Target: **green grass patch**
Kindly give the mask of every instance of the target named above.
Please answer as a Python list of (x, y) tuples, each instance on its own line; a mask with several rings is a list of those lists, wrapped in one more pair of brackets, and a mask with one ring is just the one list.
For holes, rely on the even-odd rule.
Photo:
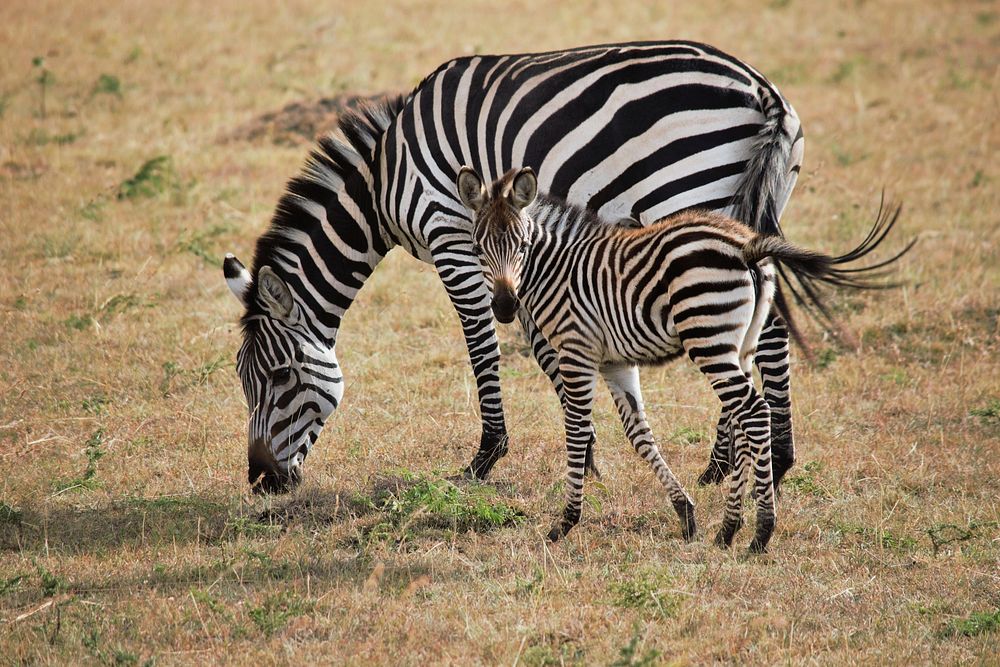
[(661, 653), (655, 648), (640, 654), (639, 646), (640, 642), (640, 629), (637, 624), (633, 629), (633, 633), (629, 642), (619, 650), (619, 654), (614, 661), (610, 663), (611, 667), (644, 667), (659, 664), (658, 659)]
[(211, 266), (222, 267), (222, 254), (213, 248), (213, 241), (225, 234), (234, 231), (234, 226), (227, 224), (215, 224), (206, 229), (191, 233), (186, 233), (177, 241), (176, 251), (189, 253), (198, 257)]
[(27, 575), (15, 575), (10, 577), (0, 578), (0, 596), (1, 596), (16, 592), (19, 588), (22, 582), (27, 579)]
[(233, 517), (227, 522), (226, 527), (236, 535), (252, 539), (266, 537), (273, 537), (279, 534), (284, 530), (284, 526), (278, 523), (264, 522), (248, 517)]
[(782, 482), (782, 487), (793, 489), (798, 493), (823, 498), (828, 496), (827, 492), (820, 483), (817, 478), (824, 468), (823, 464), (817, 461), (810, 461), (803, 466), (802, 471), (796, 474), (786, 476)]
[(261, 605), (249, 609), (247, 613), (250, 619), (258, 630), (269, 636), (279, 631), (293, 618), (310, 613), (314, 608), (314, 603), (300, 598), (289, 592), (285, 592), (266, 597)]
[(937, 555), (942, 547), (952, 544), (966, 542), (1000, 529), (1000, 522), (996, 521), (972, 521), (964, 526), (948, 523), (935, 524), (925, 530), (931, 542), (934, 555)]
[(41, 590), (44, 597), (52, 597), (69, 589), (69, 584), (66, 579), (53, 573), (43, 566), (36, 564), (36, 570)]
[(984, 406), (971, 409), (969, 415), (979, 417), (982, 422), (988, 424), (1000, 423), (1000, 399), (993, 398)]
[(55, 492), (60, 493), (71, 491), (94, 491), (103, 485), (97, 478), (97, 463), (106, 453), (103, 447), (105, 435), (103, 428), (98, 428), (90, 437), (85, 444), (85, 452), (87, 463), (83, 476), (55, 483)]
[(99, 75), (92, 90), (92, 95), (106, 94), (114, 96), (120, 99), (122, 98), (122, 87), (120, 79), (116, 76), (105, 73)]
[(20, 524), (22, 519), (22, 513), (14, 507), (4, 502), (0, 501), (0, 525), (8, 525), (15, 526)]
[(640, 610), (643, 614), (662, 619), (674, 617), (680, 608), (681, 598), (666, 589), (673, 583), (671, 577), (665, 573), (648, 571), (638, 573), (630, 578), (610, 584), (608, 590), (612, 597), (611, 604), (623, 608)]
[(45, 146), (51, 144), (62, 146), (74, 143), (78, 139), (83, 135), (83, 131), (74, 132), (70, 132), (62, 134), (52, 134), (44, 128), (34, 128), (29, 133), (25, 139), (24, 144), (31, 146)]
[(685, 426), (677, 429), (671, 434), (669, 440), (687, 445), (694, 445), (707, 444), (708, 440), (707, 436), (702, 430)]
[(991, 612), (974, 612), (965, 617), (952, 620), (940, 632), (941, 637), (971, 637), (1000, 631), (1000, 607)]
[(833, 348), (829, 347), (825, 347), (817, 353), (814, 364), (819, 369), (827, 369), (834, 363), (838, 356), (837, 351)]
[(848, 523), (838, 522), (834, 524), (834, 529), (843, 536), (854, 536), (858, 538), (860, 543), (868, 547), (876, 546), (889, 551), (908, 553), (916, 549), (917, 541), (913, 537), (896, 533), (886, 529), (879, 529)]
[(521, 523), (525, 515), (518, 509), (496, 498), (496, 490), (489, 486), (472, 483), (462, 487), (443, 479), (417, 479), (414, 483), (386, 493), (375, 501), (376, 507), (388, 514), (391, 524), (398, 526), (413, 518), (421, 518), (431, 523), (461, 531), (488, 531)]
[(191, 387), (204, 385), (217, 371), (232, 365), (227, 354), (220, 355), (194, 368), (188, 369), (183, 368), (178, 362), (168, 361), (162, 364), (163, 375), (159, 387), (162, 396), (166, 397)]
[(170, 190), (179, 189), (180, 185), (180, 180), (173, 166), (171, 157), (167, 155), (160, 155), (146, 161), (132, 177), (122, 182), (118, 189), (117, 196), (118, 200), (135, 200), (156, 197)]

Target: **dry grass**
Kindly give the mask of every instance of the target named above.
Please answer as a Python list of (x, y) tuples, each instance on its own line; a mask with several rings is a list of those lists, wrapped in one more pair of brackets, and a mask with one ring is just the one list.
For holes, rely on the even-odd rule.
[[(0, 3), (0, 314), (3, 331), (0, 400), (0, 663), (348, 662), (545, 664), (635, 662), (998, 663), (1000, 410), (1000, 249), (997, 99), (1000, 5), (992, 1), (833, 2), (717, 0), (625, 9), (618, 3), (341, 3), (130, 3), (112, 8), (79, 1)], [(784, 222), (791, 239), (833, 251), (848, 247), (871, 220), (882, 184), (907, 204), (900, 234), (922, 237), (901, 270), (910, 287), (893, 293), (841, 299), (837, 310), (862, 343), (856, 352), (819, 340), (817, 362), (795, 364), (798, 464), (785, 490), (771, 556), (749, 559), (700, 541), (686, 545), (657, 485), (628, 449), (607, 399), (596, 410), (605, 487), (590, 486), (584, 521), (563, 544), (547, 548), (542, 533), (556, 509), (562, 465), (558, 406), (545, 381), (505, 330), (504, 390), (514, 443), (490, 487), (453, 487), (440, 480), (470, 460), (478, 434), (474, 392), (459, 329), (433, 271), (398, 253), (384, 262), (348, 315), (338, 347), (349, 383), (346, 401), (311, 458), (305, 487), (292, 498), (246, 498), (242, 397), (233, 372), (238, 309), (223, 283), (217, 260), (228, 249), (248, 258), (284, 183), (304, 159), (301, 145), (219, 140), (259, 115), (300, 99), (405, 88), (455, 53), (539, 50), (586, 43), (667, 36), (702, 39), (744, 57), (770, 75), (797, 107), (807, 133), (806, 168)], [(694, 369), (680, 365), (644, 372), (649, 412), (673, 467), (691, 487), (706, 458), (716, 405)], [(716, 488), (694, 490), (704, 534), (711, 534), (722, 516)]]

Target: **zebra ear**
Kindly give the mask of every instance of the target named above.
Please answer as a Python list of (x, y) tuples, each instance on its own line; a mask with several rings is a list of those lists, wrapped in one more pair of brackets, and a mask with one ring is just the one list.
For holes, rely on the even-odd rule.
[(262, 266), (257, 274), (258, 287), (257, 292), (264, 308), (275, 318), (287, 319), (292, 310), (293, 304), (292, 294), (286, 283), (268, 266)]
[(534, 171), (529, 167), (524, 167), (518, 172), (513, 181), (512, 187), (509, 195), (510, 203), (519, 210), (524, 208), (533, 202), (537, 193), (537, 180)]
[(227, 253), (223, 265), (224, 274), (227, 285), (234, 295), (245, 308), (248, 305), (246, 297), (246, 293), (251, 281), (251, 276), (243, 264), (232, 253)]
[(474, 212), (477, 212), (485, 203), (487, 194), (482, 180), (475, 170), (467, 166), (463, 166), (460, 170), (457, 179), (457, 185), (458, 193), (462, 203)]

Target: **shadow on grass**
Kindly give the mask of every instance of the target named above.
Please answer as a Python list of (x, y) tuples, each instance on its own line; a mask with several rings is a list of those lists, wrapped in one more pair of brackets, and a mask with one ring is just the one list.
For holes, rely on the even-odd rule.
[(194, 543), (216, 544), (244, 537), (261, 537), (282, 533), (292, 522), (321, 525), (368, 511), (365, 507), (331, 491), (307, 491), (288, 500), (268, 499), (262, 502), (285, 509), (260, 511), (257, 506), (244, 504), (239, 497), (165, 496), (151, 498), (127, 497), (85, 506), (25, 506), (17, 509), (16, 518), (0, 525), (0, 551), (40, 552), (68, 554), (101, 553), (120, 548)]
[(506, 500), (512, 489), (436, 478), (407, 476), (375, 478), (368, 493), (347, 494), (325, 489), (304, 488), (288, 496), (269, 496), (248, 505), (241, 497), (184, 495), (149, 498), (124, 497), (85, 506), (53, 504), (12, 508), (0, 525), (0, 552), (13, 551), (25, 554), (103, 554), (117, 549), (195, 543), (214, 545), (245, 538), (273, 538), (290, 529), (310, 530), (341, 522), (436, 527), (460, 531), (486, 532), (519, 523), (525, 514)]

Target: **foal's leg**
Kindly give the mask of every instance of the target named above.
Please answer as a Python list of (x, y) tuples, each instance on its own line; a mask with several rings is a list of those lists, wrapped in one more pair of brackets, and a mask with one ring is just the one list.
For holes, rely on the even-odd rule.
[(776, 489), (785, 474), (794, 464), (794, 448), (790, 400), (789, 333), (785, 322), (773, 309), (762, 331), (757, 346), (755, 361), (761, 375), (763, 394), (771, 412), (771, 431), (773, 458), (774, 485)]
[(593, 430), (592, 423), (592, 406), (598, 368), (582, 354), (573, 354), (564, 349), (560, 353), (559, 372), (564, 384), (564, 405), (567, 457), (566, 495), (567, 500), (562, 519), (549, 532), (548, 537), (553, 543), (565, 535), (579, 522), (583, 496), (584, 473), (588, 448)]
[[(678, 328), (678, 333), (689, 356), (708, 379), (723, 405), (723, 413), (732, 414), (735, 440), (733, 469), (731, 474), (723, 523), (715, 539), (717, 546), (728, 547), (742, 524), (741, 510), (744, 491), (749, 475), (751, 455), (769, 447), (769, 410), (750, 380), (748, 357), (741, 358), (747, 330), (741, 327), (730, 329), (723, 328), (706, 337), (693, 325)], [(758, 529), (754, 541), (765, 546), (774, 525), (773, 491), (765, 492), (761, 483), (762, 500), (758, 514)], [(753, 306), (732, 314), (731, 321), (749, 321)], [(766, 481), (770, 483), (770, 460), (768, 455)], [(761, 425), (761, 414), (765, 421)]]
[(693, 502), (662, 458), (651, 432), (645, 416), (639, 380), (638, 368), (634, 366), (614, 366), (601, 368), (601, 372), (610, 390), (628, 438), (639, 455), (648, 462), (657, 478), (664, 487), (681, 521), (683, 539), (690, 541), (696, 533), (696, 527)]
[[(563, 381), (559, 373), (559, 362), (558, 355), (546, 339), (525, 309), (521, 308), (518, 314), (533, 355), (539, 366), (549, 378), (562, 406), (565, 410), (565, 399)], [(601, 475), (594, 462), (594, 445), (597, 440), (592, 428), (588, 445), (584, 471), (600, 480)]]

